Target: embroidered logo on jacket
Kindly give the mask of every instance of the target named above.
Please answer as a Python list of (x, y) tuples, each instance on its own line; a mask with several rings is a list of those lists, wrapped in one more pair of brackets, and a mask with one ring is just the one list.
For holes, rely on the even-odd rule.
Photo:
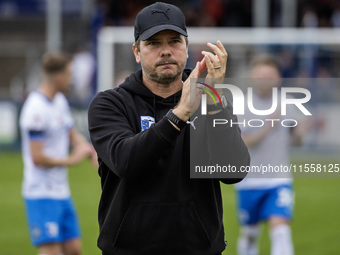
[(140, 116), (141, 120), (141, 131), (143, 131), (149, 128), (150, 128), (151, 125), (155, 123), (155, 121), (154, 117), (148, 116)]

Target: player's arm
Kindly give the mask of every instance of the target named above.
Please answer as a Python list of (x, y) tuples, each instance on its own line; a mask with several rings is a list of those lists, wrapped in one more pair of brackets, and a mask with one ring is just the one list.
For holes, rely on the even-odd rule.
[(311, 129), (313, 125), (313, 121), (309, 119), (304, 119), (306, 120), (301, 121), (297, 126), (292, 128), (290, 135), (291, 144), (294, 146), (301, 146), (303, 143), (303, 136)]
[(86, 156), (84, 157), (88, 157), (91, 158), (92, 165), (95, 167), (99, 166), (98, 165), (97, 158), (97, 154), (95, 150), (92, 145), (88, 142), (86, 138), (74, 128), (70, 129), (70, 141), (72, 149), (71, 155), (69, 156), (76, 156), (75, 154), (82, 150), (86, 150), (87, 152)]
[(80, 162), (86, 157), (90, 156), (92, 152), (88, 146), (82, 146), (83, 143), (80, 143), (81, 139), (79, 138), (77, 146), (74, 146), (70, 155), (64, 158), (56, 158), (49, 156), (44, 153), (44, 144), (43, 135), (40, 135), (38, 139), (37, 138), (31, 139), (29, 143), (32, 157), (34, 164), (40, 166), (48, 168), (58, 166), (69, 166), (74, 165)]
[(277, 111), (270, 116), (269, 115), (270, 119), (272, 119), (276, 121), (266, 123), (263, 127), (259, 128), (254, 128), (249, 132), (243, 132), (242, 134), (242, 138), (247, 147), (250, 148), (255, 147), (261, 143), (278, 125), (278, 121), (280, 120), (280, 111)]
[(33, 161), (34, 164), (40, 166), (48, 168), (58, 166), (68, 166), (76, 164), (79, 162), (82, 154), (80, 151), (77, 153), (77, 157), (75, 154), (71, 156), (64, 158), (54, 158), (46, 155), (43, 150), (44, 146), (44, 142), (40, 140), (34, 140), (30, 141), (30, 148)]
[(84, 145), (88, 144), (88, 143), (85, 137), (74, 128), (71, 128), (69, 133), (70, 137), (70, 143), (72, 147), (75, 147)]
[(269, 125), (266, 126), (261, 128), (260, 128), (255, 132), (242, 133), (242, 138), (244, 142), (248, 148), (256, 147), (257, 145), (263, 141), (263, 140), (273, 129), (274, 128)]

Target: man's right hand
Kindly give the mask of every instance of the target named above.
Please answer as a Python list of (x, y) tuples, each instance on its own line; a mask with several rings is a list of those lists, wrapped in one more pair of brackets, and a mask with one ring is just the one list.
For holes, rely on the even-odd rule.
[(190, 117), (198, 108), (200, 104), (202, 91), (203, 90), (197, 89), (197, 82), (196, 82), (202, 73), (206, 68), (205, 62), (207, 57), (205, 57), (199, 62), (197, 62), (195, 67), (192, 71), (190, 75), (183, 84), (182, 95), (180, 101), (173, 111), (174, 114), (184, 121), (188, 121)]

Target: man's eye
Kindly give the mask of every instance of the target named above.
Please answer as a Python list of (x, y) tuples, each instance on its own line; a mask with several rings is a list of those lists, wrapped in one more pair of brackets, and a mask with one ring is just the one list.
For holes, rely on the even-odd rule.
[(179, 43), (181, 41), (177, 39), (174, 40), (172, 40), (172, 43)]
[(152, 41), (147, 44), (149, 45), (153, 45), (151, 46), (156, 45), (157, 45), (157, 42), (153, 41)]

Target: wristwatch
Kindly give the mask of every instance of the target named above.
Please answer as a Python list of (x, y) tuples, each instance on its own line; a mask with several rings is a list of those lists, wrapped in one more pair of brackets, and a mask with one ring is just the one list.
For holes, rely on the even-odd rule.
[(169, 120), (174, 124), (181, 130), (185, 127), (187, 123), (181, 119), (173, 113), (172, 109), (171, 108), (165, 116), (168, 120)]

